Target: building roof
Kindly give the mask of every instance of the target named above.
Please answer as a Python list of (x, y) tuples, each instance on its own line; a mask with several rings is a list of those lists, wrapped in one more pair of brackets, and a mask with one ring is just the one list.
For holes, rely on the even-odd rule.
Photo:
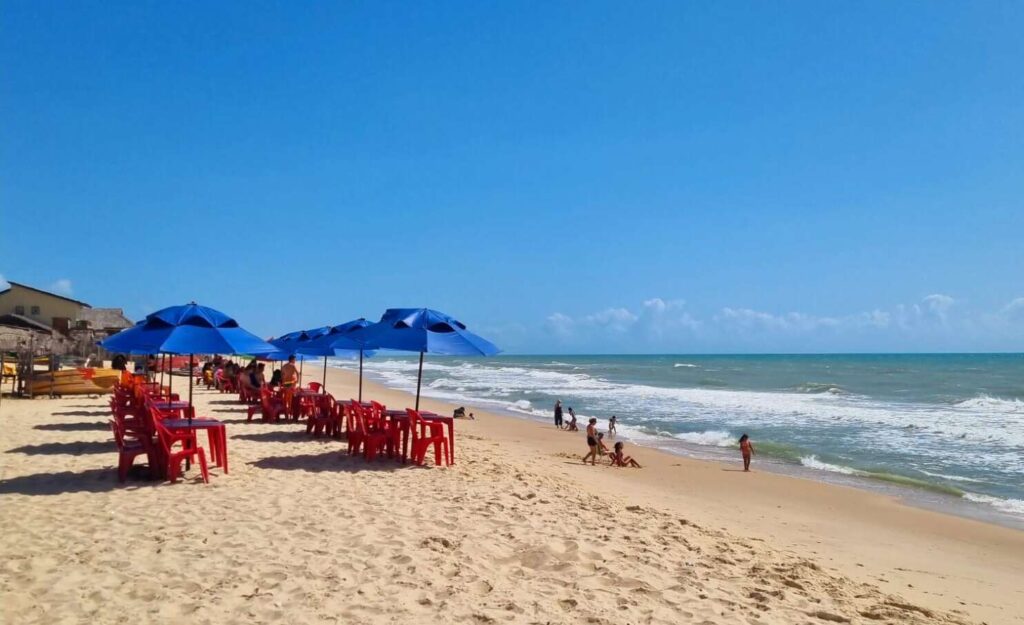
[(125, 316), (122, 308), (87, 308), (80, 311), (77, 316), (77, 320), (82, 321), (87, 321), (92, 328), (127, 328), (132, 326), (133, 322)]
[[(64, 296), (37, 288), (24, 284), (15, 282), (10, 280), (5, 281), (11, 286), (16, 286), (63, 300), (78, 304), (86, 308), (91, 308), (91, 306), (87, 303)], [(0, 291), (0, 295), (1, 295), (11, 290), (10, 288)]]
[(53, 331), (51, 327), (27, 317), (11, 313), (0, 315), (0, 325), (9, 326), (27, 329), (51, 335)]

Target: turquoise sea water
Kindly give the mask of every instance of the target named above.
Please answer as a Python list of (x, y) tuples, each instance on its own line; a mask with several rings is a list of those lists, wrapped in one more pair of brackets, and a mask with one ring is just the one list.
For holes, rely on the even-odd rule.
[[(550, 420), (555, 398), (574, 408), (579, 418), (598, 417), (602, 430), (613, 413), (620, 419), (620, 434), (634, 442), (697, 457), (735, 460), (736, 439), (746, 431), (754, 441), (763, 467), (908, 495), (934, 507), (955, 506), (957, 511), (1018, 525), (1024, 522), (1024, 354), (965, 354), (961, 355), (818, 355), (504, 356), (487, 359), (428, 357), (424, 372), (424, 394), (458, 403), (483, 405), (527, 417)], [(367, 363), (366, 374), (392, 387), (415, 391), (416, 358), (379, 356)], [(336, 365), (351, 369), (353, 364), (339, 360)]]

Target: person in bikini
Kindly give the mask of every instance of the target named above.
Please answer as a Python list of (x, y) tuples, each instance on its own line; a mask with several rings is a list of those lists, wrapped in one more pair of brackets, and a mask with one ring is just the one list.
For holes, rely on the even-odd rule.
[(641, 468), (641, 465), (636, 460), (629, 456), (624, 456), (624, 443), (620, 441), (615, 443), (614, 450), (611, 455), (611, 466)]
[(587, 444), (590, 450), (583, 458), (582, 461), (585, 465), (589, 457), (592, 465), (596, 464), (596, 460), (599, 448), (596, 428), (597, 418), (590, 418), (586, 431), (587, 439)]
[(754, 455), (754, 448), (748, 436), (745, 432), (739, 440), (739, 444), (744, 466), (744, 472), (749, 472), (752, 455)]

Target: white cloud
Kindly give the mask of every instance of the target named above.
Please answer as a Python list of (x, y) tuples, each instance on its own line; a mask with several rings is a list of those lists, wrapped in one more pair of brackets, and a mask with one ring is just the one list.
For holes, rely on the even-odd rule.
[(64, 278), (60, 278), (50, 285), (49, 290), (55, 293), (66, 296), (71, 296), (73, 292), (71, 280)]
[(1024, 297), (1017, 297), (1000, 310), (1001, 316), (1011, 323), (1024, 323)]
[(714, 350), (849, 350), (922, 350), (1019, 349), (1024, 343), (1024, 297), (1015, 298), (1003, 307), (990, 312), (972, 311), (950, 295), (933, 293), (914, 303), (896, 306), (890, 310), (879, 309), (834, 316), (821, 316), (800, 312), (778, 313), (743, 307), (724, 307), (704, 319), (690, 311), (683, 300), (647, 299), (635, 307), (613, 307), (575, 317), (555, 312), (545, 321), (549, 334), (565, 344), (583, 349), (610, 349), (660, 351), (709, 349)]
[(5, 290), (10, 286), (6, 279), (5, 279), (3, 274), (0, 274), (0, 291)]
[(559, 312), (556, 312), (547, 317), (545, 324), (548, 330), (557, 337), (563, 339), (567, 339), (572, 336), (575, 323), (572, 318)]

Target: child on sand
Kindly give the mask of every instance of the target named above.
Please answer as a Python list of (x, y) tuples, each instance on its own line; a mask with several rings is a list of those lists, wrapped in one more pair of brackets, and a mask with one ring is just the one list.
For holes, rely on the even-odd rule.
[(603, 440), (605, 434), (600, 432), (597, 434), (598, 448), (598, 453), (602, 456), (609, 454), (610, 452)]
[(739, 440), (739, 444), (743, 460), (745, 473), (750, 471), (750, 466), (751, 458), (754, 453), (754, 449), (748, 435), (744, 433)]
[(615, 443), (614, 447), (614, 451), (611, 456), (611, 466), (641, 468), (641, 465), (636, 460), (629, 456), (624, 456), (624, 443), (620, 441)]
[(596, 464), (596, 460), (598, 453), (598, 443), (596, 427), (597, 419), (590, 417), (586, 432), (587, 436), (587, 444), (590, 450), (587, 455), (583, 456), (582, 462), (585, 464), (590, 457), (592, 465)]
[(578, 431), (577, 418), (574, 411), (572, 407), (568, 407), (569, 418), (568, 427), (568, 431)]

